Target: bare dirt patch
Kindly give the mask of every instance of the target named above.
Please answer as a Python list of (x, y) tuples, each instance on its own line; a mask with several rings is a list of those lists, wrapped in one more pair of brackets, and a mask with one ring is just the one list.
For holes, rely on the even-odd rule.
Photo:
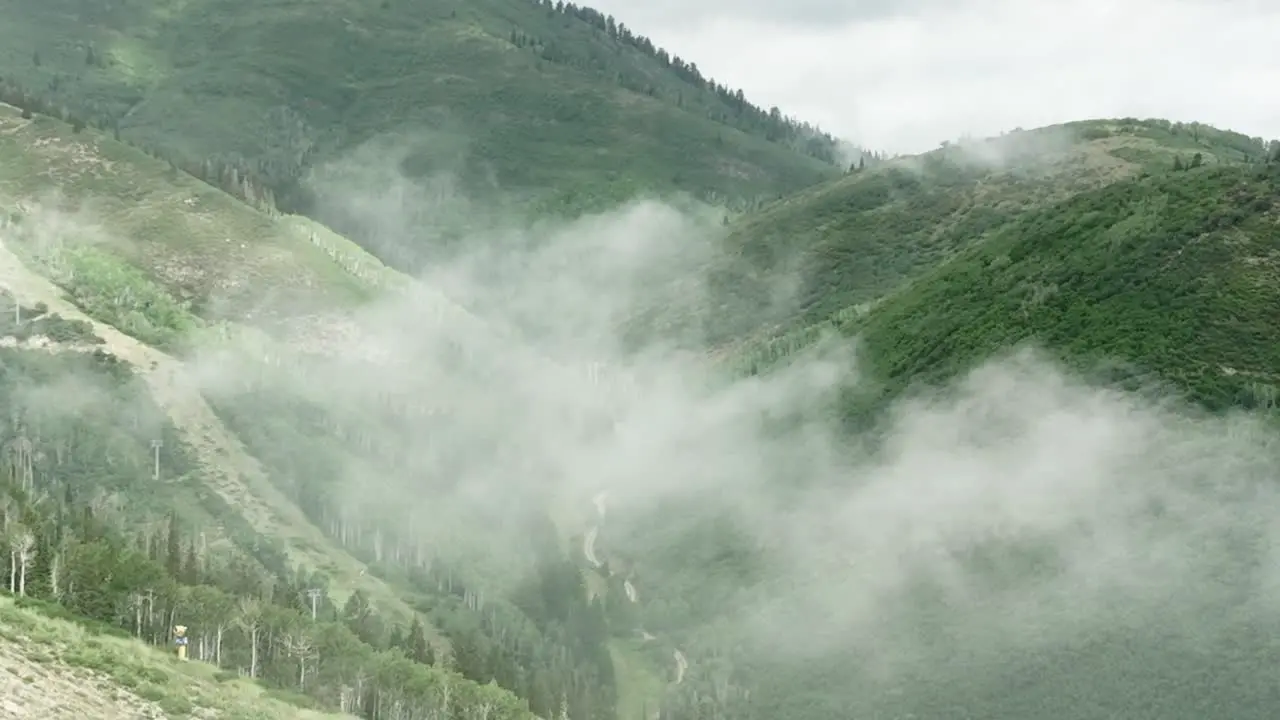
[(164, 714), (156, 704), (145, 700), (113, 683), (109, 677), (93, 671), (44, 660), (37, 652), (28, 655), (24, 646), (12, 640), (0, 639), (0, 717), (15, 720), (35, 719), (44, 720), (137, 720), (144, 718), (165, 718)]

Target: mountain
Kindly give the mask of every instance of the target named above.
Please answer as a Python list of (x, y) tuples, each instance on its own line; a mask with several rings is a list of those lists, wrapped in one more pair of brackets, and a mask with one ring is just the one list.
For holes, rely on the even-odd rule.
[[(827, 329), (886, 340), (866, 345), (884, 377), (904, 383), (953, 377), (997, 350), (1027, 340), (1071, 344), (1070, 356), (1097, 361), (1117, 340), (1090, 339), (1090, 334), (1118, 327), (1077, 318), (1079, 326), (1057, 327), (1029, 311), (1040, 303), (1076, 303), (1075, 295), (1059, 292), (1071, 281), (1108, 276), (1120, 285), (1080, 290), (1083, 298), (1101, 292), (1109, 304), (1128, 297), (1169, 310), (1168, 301), (1193, 291), (1164, 274), (1149, 278), (1151, 262), (1172, 271), (1157, 255), (1175, 248), (1179, 262), (1192, 260), (1183, 244), (1190, 233), (1221, 232), (1226, 218), (1242, 223), (1236, 234), (1266, 244), (1269, 174), (1279, 156), (1276, 144), (1200, 126), (1188, 128), (1157, 121), (1095, 121), (1035, 131), (1053, 138), (1068, 130), (1078, 139), (1064, 155), (1080, 163), (1059, 162), (1062, 179), (1021, 182), (1022, 166), (991, 169), (953, 194), (962, 198), (980, 188), (1001, 213), (966, 234), (950, 230), (988, 211), (987, 206), (970, 204), (936, 218), (931, 231), (890, 238), (879, 230), (881, 212), (872, 213), (873, 221), (844, 232), (828, 223), (813, 232), (814, 244), (797, 243), (804, 267), (813, 269), (801, 281), (814, 300), (779, 303), (770, 309), (778, 321), (761, 330), (749, 330), (736, 358), (747, 369), (766, 366), (813, 345)], [(1222, 310), (1204, 314), (1181, 359), (1156, 358), (1151, 349), (1125, 345), (1113, 358), (1142, 365), (1164, 377), (1182, 377), (1185, 390), (1195, 385), (1185, 376), (1191, 357), (1217, 358), (1220, 353), (1201, 332), (1207, 319), (1247, 318), (1246, 308), (1267, 300), (1230, 293), (1225, 298), (1242, 306), (1219, 305), (1207, 295), (1182, 298), (1192, 308)], [(734, 253), (768, 245), (767, 225), (758, 218), (728, 237)], [(1133, 233), (1144, 241), (1122, 245), (1136, 255), (1088, 254), (1090, 243), (1112, 238), (1117, 249)], [(1211, 407), (1224, 407), (1243, 398), (1220, 394), (1200, 386), (1191, 394)], [(1221, 281), (1223, 287), (1262, 281), (1233, 279), (1238, 272), (1216, 258), (1204, 267), (1233, 274)], [(1102, 314), (1142, 324), (1135, 308), (1107, 304)], [(967, 318), (954, 300), (966, 297), (985, 319)], [(1245, 335), (1236, 348), (1259, 348), (1260, 335)], [(1165, 320), (1185, 332), (1192, 328), (1189, 317)], [(1087, 157), (1133, 158), (1089, 166)], [(1036, 187), (1046, 196), (1029, 201), (1018, 198)], [(858, 207), (863, 194), (850, 192), (846, 207)], [(891, 337), (896, 350), (890, 355), (877, 355)], [(1075, 227), (1077, 217), (1097, 218), (1097, 224)], [(841, 256), (874, 258), (872, 263), (840, 261)], [(1157, 248), (1149, 245), (1161, 236), (1174, 245)], [(905, 219), (883, 210), (886, 223)], [(826, 189), (858, 184), (853, 177)], [(1110, 175), (1099, 177), (1097, 167), (1109, 167)], [(934, 321), (946, 313), (945, 331)], [(1068, 322), (1062, 314), (1052, 314), (1052, 322)], [(1264, 262), (1246, 275), (1266, 271)], [(961, 343), (948, 352), (937, 350), (952, 343)], [(989, 152), (1002, 152), (1003, 138)], [(804, 216), (820, 217), (820, 207)]]
[(1280, 173), (1271, 166), (1203, 166), (1126, 181), (1029, 214), (887, 297), (854, 328), (866, 338), (870, 361), (891, 385), (952, 377), (997, 351), (1031, 341), (1056, 349), (1082, 367), (1098, 363), (1118, 363), (1109, 373), (1137, 381), (1158, 379), (1211, 410), (1264, 407), (1275, 400), (1280, 362), (1267, 309), (1276, 306), (1276, 253), (1280, 248)]
[[(948, 150), (911, 161), (934, 171), (889, 167), (839, 181), (769, 207), (731, 232), (727, 242), (766, 248), (789, 226), (807, 271), (799, 301), (783, 306), (727, 357), (729, 365), (764, 382), (804, 368), (832, 340), (857, 338), (858, 380), (814, 404), (844, 419), (848, 457), (834, 470), (808, 454), (753, 472), (751, 481), (793, 488), (776, 499), (668, 502), (656, 513), (615, 511), (603, 543), (624, 553), (631, 572), (653, 589), (641, 603), (639, 622), (678, 641), (691, 656), (719, 660), (711, 669), (697, 665), (682, 689), (685, 708), (715, 694), (730, 717), (1062, 717), (1201, 717), (1208, 707), (1235, 717), (1265, 717), (1275, 696), (1264, 679), (1276, 653), (1269, 638), (1277, 625), (1254, 551), (1274, 510), (1274, 431), (1280, 340), (1274, 321), (1280, 253), (1280, 152), (1264, 143), (1201, 128), (1192, 135), (1161, 122), (1096, 121), (1072, 126), (1064, 176), (1023, 180), (1017, 163), (979, 170), (947, 191), (938, 186)], [(966, 505), (970, 491), (996, 507), (1018, 493), (1005, 480), (1071, 514), (1073, 481), (1085, 503), (1069, 526), (1047, 528), (1047, 517), (1021, 516), (1024, 527), (991, 528)], [(1146, 573), (1158, 545), (1183, 569), (1122, 591), (1098, 568), (1079, 568), (1067, 548), (1094, 537), (1089, 553), (1110, 553), (1117, 572)], [(814, 537), (799, 561), (751, 529), (762, 522), (795, 532), (814, 525), (848, 543)], [(874, 479), (887, 474), (913, 508), (939, 507), (936, 524), (899, 506)], [(929, 538), (957, 531), (944, 575)], [(769, 611), (787, 618), (786, 641), (759, 628)], [(1116, 444), (1114, 460), (1088, 444), (1091, 431)], [(909, 216), (929, 199), (937, 206), (921, 228)], [(883, 613), (863, 628), (859, 603), (875, 604)], [(808, 493), (849, 516), (806, 508)], [(1026, 435), (1063, 423), (1038, 447)], [(1108, 608), (1094, 607), (1094, 591), (1114, 594)], [(1089, 617), (1055, 603), (1074, 596)], [(1165, 593), (1148, 606), (1137, 586)], [(1009, 352), (1035, 347), (1034, 363)], [(798, 432), (793, 442), (814, 444), (813, 436)], [(796, 412), (801, 428), (814, 407)], [(864, 563), (884, 578), (858, 573)], [(1060, 137), (1061, 127), (1032, 133)]]
[(1269, 151), (1262, 140), (1202, 125), (1153, 120), (1117, 119), (1084, 121), (1032, 130), (1017, 130), (995, 138), (950, 144), (932, 152), (873, 165), (835, 181), (809, 188), (749, 214), (732, 227), (719, 262), (709, 271), (718, 305), (735, 311), (704, 317), (701, 328), (714, 344), (735, 342), (750, 334), (779, 335), (870, 303), (969, 246), (996, 233), (1026, 213), (1142, 173), (1164, 173), (1177, 162), (1212, 164), (1264, 161)]
[[(27, 119), (15, 108), (0, 108), (4, 244), (0, 257), (6, 321), (0, 376), (6, 408), (5, 538), (16, 568), (9, 590), (57, 600), (72, 611), (98, 621), (119, 623), (147, 642), (167, 643), (170, 619), (192, 627), (192, 657), (305, 693), (329, 707), (372, 707), (371, 702), (453, 703), (508, 717), (528, 717), (528, 697), (544, 716), (559, 698), (579, 707), (595, 687), (568, 694), (563, 671), (544, 667), (521, 684), (503, 674), (506, 688), (522, 688), (525, 700), (485, 683), (517, 661), (493, 648), (488, 634), (500, 631), (521, 642), (521, 662), (569, 662), (521, 612), (498, 625), (493, 602), (476, 607), (464, 575), (441, 576), (440, 553), (419, 551), (390, 573), (369, 567), (384, 539), (381, 529), (371, 532), (294, 482), (305, 473), (320, 483), (359, 459), (345, 456), (334, 425), (275, 426), (277, 415), (248, 416), (251, 406), (280, 398), (265, 391), (282, 359), (317, 347), (339, 350), (351, 331), (343, 315), (408, 281), (333, 233), (295, 216), (269, 216), (110, 137), (43, 117)], [(434, 312), (446, 312), (465, 331), (465, 312), (435, 296)], [(287, 398), (296, 413), (303, 398)]]
[(554, 212), (579, 212), (630, 198), (637, 193), (686, 193), (718, 203), (747, 203), (780, 195), (838, 174), (843, 159), (835, 140), (815, 128), (754, 105), (740, 93), (704, 76), (693, 62), (672, 55), (618, 20), (585, 7), (546, 0), (327, 2), (304, 5), (283, 1), (205, 0), (177, 3), (156, 0), (23, 2), (10, 5), (0, 39), (0, 76), (9, 82), (6, 101), (21, 105), (34, 97), (219, 182), (233, 170), (292, 211), (322, 212), (304, 181), (310, 171), (372, 146), (385, 154), (380, 159), (413, 178), (446, 176), (466, 198)]
[[(1130, 716), (1203, 717), (1203, 697), (1239, 717), (1261, 717), (1274, 660), (1272, 614), (1231, 594), (1268, 583), (1258, 553), (1218, 566), (1234, 547), (1265, 547), (1267, 494), (1240, 480), (1229, 503), (1201, 503), (1205, 467), (1275, 467), (1261, 451), (1224, 444), (1244, 431), (1208, 423), (1160, 470), (1189, 484), (1153, 498), (1084, 494), (1077, 523), (1098, 515), (1127, 542), (1148, 530), (1164, 541), (1166, 581), (1133, 582), (1142, 613), (1121, 602), (1092, 626), (1056, 601), (1098, 596), (1030, 593), (1043, 606), (971, 605), (958, 626), (953, 585), (894, 573), (896, 559), (928, 565), (902, 507), (946, 510), (934, 467), (878, 468), (895, 448), (937, 454), (947, 435), (895, 444), (894, 411), (923, 396), (921, 384), (960, 383), (1024, 342), (1104, 386), (1180, 392), (1180, 433), (1227, 409), (1268, 410), (1274, 403), (1274, 268), (1277, 184), (1274, 148), (1236, 133), (1159, 121), (1094, 120), (835, 169), (832, 142), (716, 88), (619, 25), (580, 7), (488, 2), (467, 4), (85, 3), (21, 3), (3, 34), (5, 93), (24, 107), (0, 106), (0, 377), (5, 547), (13, 561), (0, 626), (17, 647), (2, 658), (23, 673), (47, 655), (51, 688), (88, 663), (96, 683), (133, 688), (117, 701), (175, 714), (288, 714), (295, 705), (390, 719), (442, 709), (487, 718), (919, 717)], [(467, 220), (487, 209), (520, 227), (506, 244), (455, 227), (471, 266), (393, 250), (436, 205), (377, 227), (336, 202), (357, 191), (410, 204), (457, 190)], [(960, 542), (968, 600), (1016, 597), (1059, 569), (1051, 527), (1033, 526), (1011, 543)], [(751, 210), (721, 229), (643, 204), (569, 223), (531, 220), (546, 210), (582, 212), (636, 192), (690, 195)], [(962, 420), (972, 432), (1042, 422), (1034, 385), (995, 386), (979, 399), (1006, 414)], [(706, 288), (648, 318), (646, 354), (618, 351), (615, 322), (638, 300)], [(830, 337), (858, 338), (859, 382), (832, 388), (821, 356)], [(169, 645), (172, 624), (189, 626), (193, 662), (183, 667), (141, 646)], [(855, 611), (879, 576), (902, 581), (871, 621)], [(1110, 432), (1148, 455), (1174, 435)], [(1182, 537), (1206, 540), (1190, 571), (1170, 549)], [(713, 237), (709, 253), (686, 267), (685, 234)], [(1017, 500), (1033, 508), (1056, 484), (1031, 482)], [(867, 506), (849, 482), (886, 477)], [(605, 359), (634, 372), (629, 382), (601, 369)], [(645, 251), (669, 264), (638, 273)], [(362, 162), (386, 173), (363, 188)], [(1228, 531), (1206, 521), (1245, 517)], [(184, 686), (208, 701), (175, 700)]]

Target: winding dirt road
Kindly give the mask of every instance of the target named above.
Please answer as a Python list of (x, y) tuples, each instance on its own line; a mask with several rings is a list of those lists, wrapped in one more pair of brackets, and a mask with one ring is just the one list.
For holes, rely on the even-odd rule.
[(584, 536), (583, 545), (583, 552), (588, 561), (596, 568), (600, 568), (603, 564), (596, 555), (594, 548), (595, 542), (598, 535), (598, 526), (592, 526)]

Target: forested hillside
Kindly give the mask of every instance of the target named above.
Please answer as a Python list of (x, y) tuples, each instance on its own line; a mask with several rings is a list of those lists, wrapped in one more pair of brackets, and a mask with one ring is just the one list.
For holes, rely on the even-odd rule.
[(1212, 410), (1273, 408), (1280, 385), (1280, 346), (1275, 341), (1275, 315), (1280, 303), (1280, 162), (1258, 167), (1203, 166), (1147, 177), (1090, 193), (1030, 215), (887, 298), (856, 327), (866, 338), (870, 359), (891, 388), (952, 377), (993, 353), (1031, 340), (1057, 350), (1085, 370), (1094, 364), (1115, 364), (1109, 372), (1133, 384), (1158, 379)]
[(953, 144), (925, 154), (889, 161), (788, 197), (747, 216), (732, 227), (721, 262), (711, 268), (715, 306), (733, 311), (715, 311), (701, 321), (700, 332), (714, 343), (733, 343), (750, 334), (771, 336), (823, 321), (842, 311), (850, 314), (968, 247), (996, 233), (1026, 213), (1061, 202), (1075, 194), (1146, 173), (1165, 173), (1177, 166), (1261, 163), (1276, 156), (1277, 148), (1259, 139), (1202, 125), (1151, 120), (1119, 119), (1084, 121)]
[[(1269, 247), (1275, 169), (1280, 163), (1280, 142), (1249, 141), (1204, 128), (1195, 131), (1200, 150), (1175, 145), (1148, 147), (1139, 164), (1122, 166), (1109, 182), (1095, 182), (1093, 188), (1058, 184), (1058, 199), (1014, 207), (996, 222), (939, 249), (928, 241), (883, 242), (862, 227), (848, 233), (830, 232), (824, 242), (855, 244), (873, 258), (887, 252), (904, 258), (908, 271), (890, 271), (877, 292), (861, 289), (878, 283), (834, 282), (831, 294), (814, 292), (821, 304), (783, 311), (789, 319), (743, 345), (735, 360), (754, 373), (810, 346), (829, 330), (884, 339), (867, 345), (878, 370), (900, 390), (910, 381), (950, 378), (995, 351), (1028, 339), (1071, 344), (1070, 357), (1100, 360), (1099, 351), (1178, 379), (1198, 400), (1218, 409), (1243, 400), (1232, 391), (1215, 392), (1191, 380), (1189, 363), (1215, 364), (1213, 360), (1227, 344), (1239, 349), (1263, 349), (1262, 335), (1245, 335), (1230, 343), (1206, 345), (1214, 334), (1201, 332), (1209, 322), (1265, 322), (1267, 262), (1247, 259)], [(1129, 308), (1088, 303), (1092, 313), (1124, 320), (1124, 325), (1081, 320), (1079, 325), (1054, 330), (1039, 323), (1065, 321), (1059, 312), (1035, 318), (1029, 309), (1066, 302), (1079, 312), (1078, 295), (1062, 292), (1067, 282), (1103, 282), (1106, 276), (1121, 284), (1082, 290), (1114, 302), (1121, 289), (1165, 315), (1159, 326), (1151, 327)], [(1153, 260), (1159, 252), (1174, 252), (1179, 263), (1194, 263), (1193, 249), (1219, 253), (1202, 266), (1186, 265), (1187, 276), (1204, 274), (1197, 282), (1249, 289), (1184, 298), (1188, 315), (1173, 319), (1174, 300), (1193, 292), (1189, 280), (1172, 277), (1173, 266)], [(1149, 346), (1121, 346), (1089, 339), (1093, 333), (1110, 332), (1134, 342), (1148, 331), (1167, 337), (1175, 327), (1184, 333), (1180, 360), (1161, 359)], [(973, 322), (954, 301), (961, 298), (995, 321)], [(1230, 229), (1241, 240), (1202, 244), (1199, 239)], [(832, 264), (848, 273), (871, 272), (855, 261)], [(925, 306), (932, 318), (947, 317), (945, 331), (923, 317)], [(1161, 247), (1129, 241), (1131, 236), (1168, 243)], [(998, 170), (982, 184), (1011, 180)], [(1153, 122), (1140, 125), (1137, 137), (1149, 136)], [(981, 284), (981, 289), (956, 286), (958, 279)], [(1106, 238), (1110, 252), (1093, 250)], [(940, 350), (944, 343), (961, 343), (950, 351)], [(1106, 132), (1104, 143), (1113, 144), (1116, 135)], [(1089, 153), (1097, 149), (1094, 140), (1083, 146)], [(994, 326), (1007, 329), (990, 336)], [(878, 354), (891, 345), (893, 354)], [(1047, 259), (1048, 252), (1066, 253)], [(1221, 301), (1241, 304), (1219, 307)]]
[[(859, 378), (826, 406), (862, 439), (851, 465), (889, 463), (901, 452), (905, 398), (922, 397), (915, 409), (966, 417), (963, 430), (940, 425), (924, 444), (933, 448), (957, 441), (946, 433), (1000, 436), (1051, 417), (1008, 409), (1008, 404), (1036, 407), (1044, 388), (1018, 374), (1045, 370), (992, 370), (965, 385), (965, 375), (1022, 347), (1034, 347), (1096, 386), (1129, 391), (1177, 412), (1178, 419), (1142, 417), (1159, 426), (1178, 422), (1152, 446), (1139, 435), (1127, 449), (1141, 463), (1188, 455), (1150, 481), (1141, 465), (1129, 468), (1130, 478), (1157, 486), (1176, 478), (1197, 484), (1175, 509), (1161, 496), (1126, 521), (1146, 533), (1172, 533), (1175, 545), (1202, 531), (1206, 539), (1189, 562), (1209, 574), (1179, 584), (1167, 613), (1208, 603), (1224, 615), (1221, 623), (1202, 613), (1190, 621), (1198, 659), (1184, 663), (1186, 638), (1160, 631), (1161, 611), (1125, 608), (1076, 638), (1025, 648), (1011, 641), (1025, 631), (1054, 636), (1053, 621), (1004, 629), (1012, 645), (960, 621), (973, 598), (953, 595), (955, 578), (922, 578), (875, 622), (894, 629), (881, 653), (921, 640), (926, 645), (902, 674), (887, 671), (855, 643), (833, 647), (821, 639), (842, 622), (837, 609), (823, 622), (789, 609), (796, 635), (787, 644), (824, 646), (781, 660), (732, 617), (759, 614), (761, 599), (794, 592), (772, 584), (796, 572), (745, 519), (761, 512), (740, 500), (709, 506), (704, 495), (661, 508), (666, 533), (654, 534), (655, 515), (618, 510), (601, 542), (624, 556), (638, 582), (652, 588), (638, 614), (644, 625), (678, 639), (694, 657), (715, 656), (718, 664), (697, 664), (683, 688), (687, 708), (712, 703), (721, 717), (949, 717), (956, 707), (971, 717), (1016, 718), (1038, 713), (1058, 717), (1200, 717), (1208, 706), (1236, 717), (1265, 717), (1276, 698), (1264, 679), (1276, 655), (1268, 640), (1279, 619), (1245, 592), (1228, 598), (1215, 595), (1219, 581), (1238, 588), (1253, 582), (1257, 559), (1242, 549), (1258, 537), (1271, 500), (1249, 510), (1235, 507), (1236, 492), (1269, 498), (1274, 481), (1274, 426), (1195, 429), (1222, 414), (1243, 411), (1274, 418), (1279, 369), (1280, 155), (1263, 143), (1244, 145), (1234, 160), (1211, 151), (1214, 135), (1201, 130), (1201, 150), (1151, 148), (1109, 179), (1073, 185), (1071, 178), (1022, 183), (988, 169), (979, 184), (1008, 194), (1041, 188), (1036, 203), (1006, 205), (997, 221), (947, 240), (967, 215), (960, 212), (891, 245), (871, 211), (866, 221), (846, 225), (779, 204), (738, 231), (740, 241), (770, 222), (768, 212), (805, 217), (826, 246), (859, 247), (869, 258), (899, 257), (899, 265), (815, 256), (845, 276), (841, 286), (811, 291), (815, 304), (785, 317), (792, 330), (744, 346), (728, 361), (736, 370), (766, 379), (813, 361), (810, 351), (841, 337), (858, 339)], [(962, 552), (957, 570), (978, 596), (996, 586), (1028, 593), (1068, 570), (1052, 539), (1038, 536), (1022, 545), (983, 543)], [(803, 578), (830, 593), (857, 593), (857, 569), (837, 564), (830, 577)], [(988, 206), (970, 202), (964, 185), (950, 193), (934, 187), (925, 195), (982, 214)], [(766, 483), (814, 488), (787, 467), (765, 471)], [(1231, 534), (1206, 519), (1213, 512), (1240, 513)], [(796, 511), (796, 492), (774, 501), (775, 519)], [(1099, 430), (1117, 422), (1103, 406), (1089, 406)], [(897, 174), (920, 194), (932, 175)], [(1014, 481), (1032, 484), (1039, 469), (1029, 465)], [(844, 206), (857, 214), (861, 195), (850, 189)], [(902, 189), (899, 203), (918, 196)], [(1207, 513), (1189, 521), (1182, 512)], [(1193, 681), (1203, 671), (1215, 680)]]
[[(222, 184), (234, 172), (237, 185), (290, 211), (320, 213), (305, 179), (311, 169), (342, 158), (368, 142), (385, 151), (377, 161), (419, 180), (446, 176), (458, 195), (493, 208), (500, 204), (535, 212), (575, 213), (609, 205), (641, 193), (685, 193), (717, 203), (752, 204), (839, 174), (845, 161), (834, 139), (813, 127), (752, 104), (748, 97), (701, 74), (695, 62), (672, 55), (623, 22), (585, 7), (546, 0), (348, 2), (329, 0), (323, 3), (133, 0), (108, 4), (70, 0), (24, 2), (9, 7), (0, 37), (0, 76), (5, 82), (4, 101), (73, 115)], [(437, 222), (448, 230), (480, 222), (464, 211), (448, 205), (436, 210)], [(407, 266), (421, 259), (410, 253), (391, 258)]]
[[(8, 290), (2, 367), (6, 414), (5, 537), (15, 568), (6, 585), (16, 595), (46, 600), (161, 644), (174, 623), (190, 626), (193, 658), (367, 717), (402, 717), (446, 703), (491, 717), (553, 716), (563, 706), (576, 717), (613, 716), (617, 690), (603, 607), (588, 597), (574, 556), (567, 555), (535, 500), (522, 512), (453, 502), (451, 525), (413, 525), (414, 511), (443, 502), (458, 477), (425, 467), (431, 448), (413, 440), (431, 429), (464, 431), (462, 407), (391, 386), (402, 373), (382, 372), (387, 385), (335, 386), (329, 377), (369, 361), (347, 351), (361, 343), (348, 315), (381, 294), (392, 297), (409, 282), (326, 229), (296, 217), (269, 217), (106, 136), (4, 110), (0, 191), (5, 199), (0, 281)], [(445, 322), (449, 330), (431, 338), (447, 352), (423, 356), (422, 386), (450, 371), (456, 384), (485, 372), (462, 352), (483, 354), (500, 339), (438, 294), (416, 294), (411, 306)], [(488, 538), (469, 531), (450, 543), (450, 531), (480, 524), (485, 511), (512, 525)], [(383, 489), (356, 502), (359, 487), (377, 477)], [(378, 378), (377, 369), (364, 364), (352, 377)], [(69, 299), (32, 268), (60, 282)], [(477, 461), (471, 450), (449, 461)]]

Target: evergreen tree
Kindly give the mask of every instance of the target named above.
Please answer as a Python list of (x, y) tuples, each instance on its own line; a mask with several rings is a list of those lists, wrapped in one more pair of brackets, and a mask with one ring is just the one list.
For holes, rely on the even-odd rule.
[(181, 541), (179, 524), (176, 511), (170, 511), (168, 521), (167, 544), (165, 558), (165, 566), (170, 576), (175, 577), (181, 577), (184, 557)]
[(416, 615), (410, 626), (407, 638), (407, 653), (412, 660), (423, 664), (432, 664), (431, 650), (426, 638), (424, 627)]
[(197, 555), (196, 542), (194, 539), (188, 544), (180, 578), (183, 583), (189, 585), (197, 585), (201, 582), (198, 556)]

